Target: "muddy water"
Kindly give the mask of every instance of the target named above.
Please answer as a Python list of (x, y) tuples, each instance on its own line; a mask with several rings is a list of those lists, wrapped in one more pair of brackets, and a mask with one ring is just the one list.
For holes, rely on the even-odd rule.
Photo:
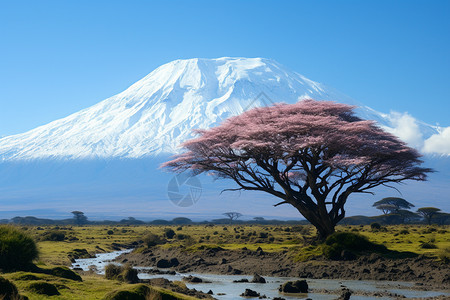
[[(136, 267), (139, 273), (139, 278), (144, 279), (159, 278), (163, 277), (171, 281), (180, 280), (189, 275), (199, 277), (208, 283), (185, 283), (189, 288), (193, 288), (205, 292), (212, 290), (216, 299), (245, 299), (239, 295), (247, 289), (251, 289), (270, 298), (277, 297), (281, 297), (287, 299), (304, 299), (308, 298), (322, 300), (336, 299), (341, 290), (344, 286), (355, 292), (350, 299), (357, 300), (381, 299), (379, 297), (365, 296), (361, 295), (376, 292), (387, 292), (404, 296), (408, 298), (425, 297), (432, 297), (442, 295), (446, 295), (450, 298), (450, 291), (420, 291), (411, 289), (412, 283), (385, 281), (332, 280), (324, 279), (307, 279), (310, 290), (315, 291), (307, 294), (289, 295), (279, 293), (278, 288), (281, 284), (287, 281), (298, 280), (298, 278), (288, 277), (265, 277), (267, 284), (255, 283), (234, 283), (233, 281), (245, 278), (251, 280), (252, 276), (244, 275), (223, 275), (196, 273), (187, 273), (171, 275), (151, 274), (146, 273), (147, 268)], [(119, 264), (112, 261), (121, 254), (132, 251), (130, 250), (115, 251), (110, 253), (103, 253), (97, 254), (95, 258), (82, 259), (78, 259), (72, 264), (72, 268), (80, 268), (86, 271), (90, 269), (95, 271), (99, 274), (104, 274), (104, 270), (105, 266), (111, 263)], [(323, 293), (324, 290), (331, 292), (333, 294)], [(389, 299), (384, 296), (383, 299)]]

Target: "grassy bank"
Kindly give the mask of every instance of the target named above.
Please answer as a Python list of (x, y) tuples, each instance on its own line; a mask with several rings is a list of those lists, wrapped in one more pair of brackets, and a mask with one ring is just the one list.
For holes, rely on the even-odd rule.
[[(48, 270), (61, 265), (69, 266), (71, 259), (102, 252), (109, 252), (127, 246), (146, 248), (148, 244), (159, 244), (159, 247), (175, 247), (191, 251), (217, 247), (231, 250), (245, 247), (253, 251), (260, 247), (266, 252), (287, 251), (293, 253), (296, 258), (305, 260), (313, 256), (321, 256), (321, 245), (309, 245), (316, 233), (312, 226), (280, 226), (260, 225), (242, 226), (238, 225), (218, 226), (203, 225), (165, 226), (143, 226), (101, 226), (35, 227), (29, 226), (19, 227), (37, 242), (39, 257), (35, 262), (39, 269)], [(391, 250), (421, 254), (441, 259), (448, 259), (450, 246), (450, 226), (395, 225), (378, 228), (367, 226), (338, 226), (337, 231), (356, 233), (366, 237), (371, 241), (385, 246)], [(55, 299), (101, 299), (124, 290), (133, 290), (137, 286), (114, 280), (109, 280), (94, 274), (83, 274), (81, 282), (52, 274), (48, 272), (14, 272), (1, 274), (1, 276), (13, 282), (17, 287), (19, 293), (32, 299), (45, 299), (49, 296), (39, 294), (35, 288), (41, 283), (49, 283), (57, 289), (59, 294), (51, 297)], [(153, 293), (159, 292), (153, 289)]]

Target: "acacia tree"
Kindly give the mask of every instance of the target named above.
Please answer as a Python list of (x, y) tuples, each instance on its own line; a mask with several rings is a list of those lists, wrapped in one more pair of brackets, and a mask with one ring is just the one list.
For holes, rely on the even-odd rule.
[(417, 151), (409, 147), (397, 138), (376, 126), (374, 121), (362, 120), (354, 114), (352, 106), (326, 101), (303, 100), (295, 104), (279, 104), (269, 107), (256, 108), (230, 118), (217, 127), (196, 131), (200, 136), (184, 143), (183, 146), (187, 151), (175, 157), (161, 166), (180, 172), (191, 169), (198, 173), (209, 172), (220, 178), (231, 178), (238, 186), (235, 190), (247, 190), (264, 191), (283, 200), (275, 205), (288, 204), (293, 206), (312, 224), (317, 228), (320, 237), (324, 238), (334, 232), (335, 225), (346, 216), (344, 206), (349, 196), (354, 193), (371, 193), (370, 190), (378, 186), (401, 182), (408, 179), (417, 180), (424, 180), (431, 169), (419, 167), (422, 162)]
[(83, 212), (79, 211), (72, 211), (73, 217), (77, 225), (81, 225), (87, 223), (87, 218), (84, 214)]
[(441, 209), (433, 207), (422, 207), (424, 208), (419, 208), (417, 211), (427, 222), (428, 225), (431, 225), (431, 221), (433, 217), (441, 211)]
[(242, 216), (242, 214), (237, 212), (227, 212), (222, 214), (226, 216), (230, 219), (230, 223), (231, 225), (233, 220), (237, 220), (237, 219)]
[(402, 198), (394, 197), (387, 197), (374, 203), (373, 206), (374, 207), (380, 210), (385, 214), (394, 213), (398, 213), (400, 209), (401, 210), (409, 209), (415, 206), (411, 203)]

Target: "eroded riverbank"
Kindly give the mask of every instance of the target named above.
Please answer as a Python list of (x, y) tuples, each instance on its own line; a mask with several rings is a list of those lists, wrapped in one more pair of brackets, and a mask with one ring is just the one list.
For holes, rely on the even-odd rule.
[[(172, 249), (171, 250), (157, 248), (139, 253), (119, 252), (99, 254), (96, 258), (76, 260), (73, 266), (86, 271), (90, 269), (102, 274), (103, 267), (111, 262), (120, 263), (128, 263), (138, 269), (140, 279), (144, 281), (153, 280), (152, 284), (158, 283), (164, 287), (165, 281), (155, 279), (161, 277), (171, 281), (180, 281), (189, 276), (200, 278), (201, 282), (194, 283), (186, 281), (186, 287), (207, 293), (211, 291), (216, 299), (239, 299), (242, 292), (246, 289), (251, 289), (270, 298), (281, 297), (285, 299), (337, 299), (344, 288), (352, 290), (352, 299), (377, 299), (381, 298), (390, 299), (405, 298), (444, 299), (450, 296), (447, 282), (442, 283), (427, 283), (423, 281), (407, 282), (397, 279), (387, 279), (339, 278), (338, 275), (350, 277), (358, 271), (350, 269), (355, 265), (359, 267), (361, 262), (366, 268), (372, 266), (368, 261), (370, 257), (353, 262), (334, 262), (328, 261), (329, 265), (324, 261), (312, 261), (304, 263), (295, 263), (284, 253), (262, 253), (257, 251), (239, 250), (230, 251), (218, 249), (210, 249), (194, 253)], [(286, 281), (299, 279), (305, 277), (310, 288), (308, 294), (290, 295), (278, 293), (278, 287)], [(244, 279), (251, 281), (251, 274), (256, 272), (263, 275), (267, 283), (235, 282)], [(391, 271), (392, 265), (382, 258), (378, 257), (379, 264), (373, 264), (380, 268), (381, 264), (385, 264), (385, 272), (376, 272), (382, 273), (403, 275)], [(165, 260), (174, 262), (174, 257), (178, 261), (177, 265), (170, 268), (157, 268), (158, 262)], [(430, 265), (428, 259), (422, 257), (415, 260), (417, 267), (427, 264), (429, 268), (436, 265)], [(330, 268), (341, 267), (339, 272), (331, 272), (327, 278), (313, 276), (325, 273)], [(430, 276), (440, 276), (446, 271), (441, 265)], [(402, 265), (414, 262), (410, 260), (401, 262), (397, 261), (396, 268), (402, 269)], [(307, 270), (309, 276), (301, 276)], [(415, 271), (414, 265), (411, 270)]]

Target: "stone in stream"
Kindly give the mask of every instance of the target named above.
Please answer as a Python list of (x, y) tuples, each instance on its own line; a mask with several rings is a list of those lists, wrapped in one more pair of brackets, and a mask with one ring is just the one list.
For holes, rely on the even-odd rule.
[(246, 289), (245, 292), (240, 295), (240, 296), (245, 297), (260, 297), (260, 294), (255, 291), (254, 291), (250, 289)]
[(352, 293), (351, 292), (348, 288), (343, 288), (340, 296), (338, 299), (339, 300), (349, 300), (351, 296)]
[(259, 275), (255, 273), (253, 279), (252, 278), (251, 283), (266, 283), (266, 282), (265, 278), (264, 278)]
[(183, 281), (186, 281), (192, 283), (201, 283), (204, 281), (201, 278), (190, 275), (186, 277), (183, 277)]
[(296, 281), (289, 281), (280, 286), (279, 290), (280, 292), (289, 293), (307, 293), (308, 291), (308, 285), (306, 281), (307, 280), (298, 280)]
[(247, 283), (250, 281), (248, 279), (244, 278), (243, 279), (235, 280), (234, 279), (233, 283)]

